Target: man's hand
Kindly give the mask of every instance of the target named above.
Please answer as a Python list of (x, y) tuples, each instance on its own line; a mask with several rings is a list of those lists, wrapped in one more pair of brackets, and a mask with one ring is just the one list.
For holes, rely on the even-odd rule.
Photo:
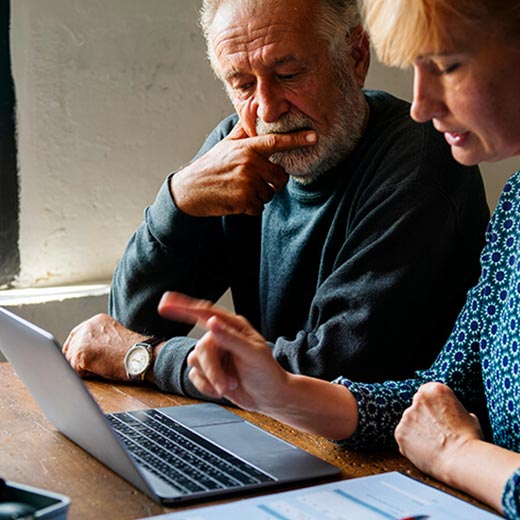
[(264, 339), (249, 323), (246, 319), (214, 306), (209, 302), (198, 300), (176, 293), (171, 292), (164, 295), (159, 305), (159, 312), (163, 317), (204, 326), (207, 330), (188, 357), (188, 364), (191, 368), (189, 375), (190, 379), (200, 392), (214, 398), (225, 398), (245, 409), (269, 413), (284, 396), (283, 388), (287, 383), (288, 373), (275, 361), (269, 348)]
[(71, 332), (64, 345), (63, 351), (67, 359), (80, 376), (85, 377), (96, 375), (111, 380), (125, 381), (127, 378), (123, 363), (126, 352), (136, 342), (143, 341), (147, 337), (127, 329), (111, 317), (105, 314), (99, 314), (75, 327)]
[(451, 465), (461, 460), (459, 452), (474, 440), (480, 441), (483, 437), (478, 420), (475, 415), (471, 414), (465, 409), (449, 387), (440, 383), (427, 383), (420, 388), (413, 398), (413, 403), (404, 413), (395, 431), (395, 436), (402, 454), (408, 458), (421, 470), (445, 482), (449, 482)]
[(275, 192), (283, 189), (288, 180), (288, 175), (281, 167), (270, 162), (269, 157), (275, 153), (311, 146), (316, 143), (317, 135), (315, 131), (304, 131), (288, 134), (276, 134), (248, 137), (239, 122), (229, 135), (204, 155), (173, 175), (170, 181), (170, 189), (177, 207), (186, 214), (193, 216), (222, 216), (234, 214), (244, 214), (253, 215), (262, 213), (265, 204), (271, 200)]

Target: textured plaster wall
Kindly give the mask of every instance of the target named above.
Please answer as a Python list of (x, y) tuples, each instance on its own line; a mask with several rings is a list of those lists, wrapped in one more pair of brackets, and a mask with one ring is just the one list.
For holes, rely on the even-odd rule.
[(21, 200), (20, 233), (21, 271), (18, 286), (42, 286), (110, 279), (115, 265), (130, 235), (141, 220), (144, 207), (152, 201), (165, 176), (189, 160), (213, 126), (231, 110), (220, 84), (213, 76), (205, 57), (204, 45), (196, 21), (200, 0), (13, 0), (11, 4), (13, 69), (18, 105), (18, 129)]
[[(18, 286), (44, 286), (104, 280), (109, 280), (127, 240), (142, 218), (143, 209), (151, 202), (165, 176), (190, 159), (214, 124), (231, 110), (220, 83), (213, 76), (205, 57), (204, 45), (196, 21), (201, 0), (11, 0), (13, 69), (17, 98), (21, 200), (20, 233), (21, 271)], [(411, 96), (411, 73), (380, 67), (374, 56), (367, 86), (384, 88), (408, 100)], [(505, 163), (483, 167), (490, 203), (493, 208), (504, 181), (515, 169), (516, 159)]]
[[(213, 126), (231, 110), (220, 84), (213, 77), (205, 57), (204, 45), (196, 21), (200, 0), (12, 0), (11, 40), (18, 109), (18, 136), (21, 197), (21, 252), (22, 270), (18, 286), (46, 286), (109, 280), (126, 242), (142, 218), (143, 208), (152, 201), (165, 176), (189, 160)], [(56, 299), (43, 303), (1, 303), (53, 333), (63, 342), (73, 325), (106, 308), (106, 296), (94, 294), (72, 299)], [(383, 88), (405, 99), (412, 99), (412, 72), (383, 68), (374, 57), (366, 85), (371, 88)], [(517, 167), (518, 161), (513, 159), (502, 163), (482, 166), (490, 206), (494, 207), (504, 181)], [(221, 304), (232, 307), (227, 294)]]

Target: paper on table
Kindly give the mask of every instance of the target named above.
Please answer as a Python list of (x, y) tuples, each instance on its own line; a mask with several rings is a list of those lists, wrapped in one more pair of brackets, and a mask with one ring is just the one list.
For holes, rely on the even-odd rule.
[(430, 520), (497, 520), (501, 517), (474, 506), (449, 494), (415, 480), (397, 472), (390, 472), (371, 476), (339, 481), (280, 493), (241, 500), (235, 502), (155, 516), (154, 519), (169, 520), (224, 520), (244, 518), (248, 520), (395, 520), (424, 515)]

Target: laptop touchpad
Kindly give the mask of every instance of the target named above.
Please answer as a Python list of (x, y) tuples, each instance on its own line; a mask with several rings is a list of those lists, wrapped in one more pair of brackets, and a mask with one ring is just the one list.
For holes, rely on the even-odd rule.
[[(250, 423), (242, 422), (240, 423), (229, 423), (196, 428), (197, 433), (207, 438), (233, 454), (260, 468), (264, 471), (279, 479), (297, 475), (301, 469), (299, 462), (305, 465), (306, 453), (258, 428)], [(298, 457), (299, 453), (303, 457)]]

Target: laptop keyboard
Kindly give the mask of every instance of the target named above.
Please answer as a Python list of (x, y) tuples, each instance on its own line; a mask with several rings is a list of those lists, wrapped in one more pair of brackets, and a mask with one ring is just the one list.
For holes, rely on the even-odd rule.
[(275, 480), (272, 477), (205, 439), (158, 410), (151, 409), (136, 411), (106, 415), (116, 433), (141, 466), (186, 494), (246, 486)]

